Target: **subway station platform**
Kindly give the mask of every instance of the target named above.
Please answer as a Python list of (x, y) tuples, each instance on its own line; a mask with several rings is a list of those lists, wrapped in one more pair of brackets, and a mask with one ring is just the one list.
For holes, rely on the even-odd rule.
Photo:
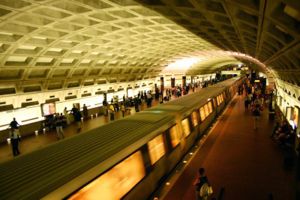
[[(21, 141), (19, 144), (19, 149), (22, 155), (39, 149), (58, 141), (57, 136), (56, 130), (54, 129), (44, 132), (43, 134), (40, 130), (37, 136), (33, 132), (30, 136), (22, 137), (22, 131), (21, 134)], [(77, 134), (84, 134), (87, 131), (98, 127), (110, 122), (109, 116), (105, 116), (99, 114), (99, 115), (91, 117), (87, 119), (82, 121), (83, 122), (81, 131), (78, 133), (76, 124), (72, 123), (68, 125), (63, 129), (65, 138), (71, 137)], [(11, 144), (6, 143), (2, 143), (0, 146), (0, 163), (10, 160), (14, 158), (12, 153)], [(134, 106), (126, 110), (125, 116), (131, 115), (136, 113)], [(122, 118), (122, 113), (123, 112), (119, 111), (115, 113), (115, 120)], [(148, 108), (145, 102), (143, 102), (140, 107), (141, 112), (142, 111)], [(152, 107), (158, 105), (159, 103), (158, 99), (153, 99), (152, 103)], [(172, 95), (170, 101), (179, 98), (174, 95)], [(201, 90), (201, 87), (199, 87), (194, 90), (195, 91)], [(191, 89), (188, 94), (193, 93)]]
[[(56, 130), (53, 129), (44, 133), (40, 132), (37, 136), (33, 134), (24, 138), (21, 138), (21, 142), (19, 144), (19, 149), (22, 155), (39, 149), (58, 141), (57, 136)], [(109, 116), (99, 115), (100, 116), (95, 116), (86, 120), (83, 120), (82, 130), (78, 133), (76, 124), (74, 123), (69, 124), (64, 130), (64, 134), (65, 138), (73, 136), (77, 134), (84, 134), (87, 131), (98, 127), (110, 122)], [(5, 143), (0, 145), (0, 163), (13, 159), (12, 151), (10, 144)], [(130, 106), (130, 113), (126, 112), (125, 116), (135, 114), (135, 108)], [(122, 118), (121, 110), (115, 113), (115, 120)], [(143, 103), (140, 108), (142, 110), (146, 109), (147, 107), (145, 103)], [(156, 106), (159, 102), (155, 100), (152, 102), (152, 106)], [(22, 132), (21, 135), (22, 137)]]
[[(210, 183), (213, 187), (214, 193), (212, 197), (225, 200), (234, 200), (239, 199), (248, 200), (265, 200), (269, 199), (284, 200), (290, 200), (295, 199), (295, 172), (294, 168), (288, 169), (284, 169), (284, 155), (283, 151), (270, 137), (274, 125), (274, 121), (269, 121), (267, 108), (263, 111), (259, 121), (258, 130), (254, 130), (254, 120), (250, 110), (245, 110), (244, 105), (244, 96), (235, 96), (223, 113), (217, 120), (204, 139), (200, 141), (197, 150), (193, 152), (192, 158), (185, 164), (186, 166), (178, 173), (176, 178), (170, 178), (169, 183), (157, 192), (159, 199), (174, 200), (191, 200), (195, 199), (195, 190), (193, 183), (197, 176), (197, 172), (200, 167), (204, 167)], [(39, 149), (57, 141), (55, 130), (42, 134), (23, 138), (20, 144), (20, 150), (22, 155)], [(70, 125), (64, 129), (65, 137), (70, 137), (76, 134), (83, 134), (88, 130), (98, 127), (109, 122), (109, 118), (105, 116), (99, 116), (92, 119), (85, 120), (81, 132), (77, 133), (75, 124)], [(4, 144), (0, 146), (0, 162), (4, 162), (13, 158), (10, 145)], [(116, 113), (116, 119), (121, 118), (121, 112)], [(131, 108), (131, 114), (135, 113), (134, 108)], [(157, 105), (158, 101), (154, 101), (153, 106)], [(146, 105), (143, 105), (141, 110), (146, 109)]]
[(194, 153), (192, 157), (176, 178), (171, 178), (158, 195), (159, 199), (172, 200), (191, 200), (196, 199), (195, 194), (195, 188), (193, 184), (197, 176), (197, 172), (200, 167), (204, 167), (208, 178), (213, 188), (214, 192), (211, 198), (226, 200), (269, 200), (273, 199), (280, 200), (290, 200), (295, 199), (295, 166), (287, 170), (284, 165), (284, 155), (283, 151), (270, 137), (273, 128), (274, 122), (269, 120), (267, 108), (263, 111), (259, 121), (258, 130), (254, 130), (254, 120), (250, 111), (245, 111), (244, 104), (244, 96), (236, 96), (229, 104), (227, 108), (219, 118), (209, 132), (203, 143)]

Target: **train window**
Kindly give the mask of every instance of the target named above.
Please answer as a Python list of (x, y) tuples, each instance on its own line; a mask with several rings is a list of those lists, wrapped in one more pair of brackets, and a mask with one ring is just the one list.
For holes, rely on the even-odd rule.
[(207, 117), (209, 115), (208, 104), (206, 104), (204, 105), (205, 117)]
[(200, 115), (201, 121), (204, 121), (206, 116), (205, 115), (204, 107), (201, 107), (200, 110)]
[(221, 97), (217, 96), (217, 103), (218, 107), (220, 104), (220, 98)]
[(218, 105), (219, 105), (224, 101), (223, 94), (221, 94), (217, 96)]
[(195, 110), (193, 113), (192, 111), (191, 117), (192, 123), (194, 127), (198, 125), (198, 120), (197, 113)]
[(298, 125), (299, 121), (299, 109), (300, 111), (299, 107), (296, 106), (294, 109), (293, 118), (294, 123), (296, 126), (297, 128), (299, 124)]
[(213, 105), (215, 109), (217, 107), (217, 103), (216, 98), (213, 98)]
[(291, 120), (291, 115), (292, 117), (291, 113), (292, 115), (292, 107), (286, 107), (286, 117), (288, 121)]
[(145, 175), (145, 170), (142, 155), (140, 151), (138, 151), (130, 156), (120, 163), (115, 166), (107, 172), (84, 187), (68, 199), (75, 200), (82, 200), (80, 199), (91, 200), (101, 199), (110, 200), (119, 200), (135, 186), (139, 182), (140, 182)]
[(162, 134), (160, 135), (159, 135), (150, 141), (148, 143), (148, 147), (151, 163), (152, 165), (156, 163), (165, 153), (163, 138)]
[(176, 125), (169, 129), (171, 142), (173, 148), (177, 146), (180, 142), (180, 136), (181, 136), (178, 130), (178, 126)]
[(210, 101), (209, 100), (208, 105), (209, 114), (212, 113), (213, 109), (212, 106), (212, 102)]
[(185, 118), (185, 119), (181, 121), (181, 122), (183, 129), (184, 136), (187, 137), (190, 133), (191, 132), (190, 129), (189, 122), (188, 118)]

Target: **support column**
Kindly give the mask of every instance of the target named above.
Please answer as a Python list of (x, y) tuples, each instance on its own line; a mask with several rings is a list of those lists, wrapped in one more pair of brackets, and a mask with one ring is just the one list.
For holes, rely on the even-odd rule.
[(171, 78), (171, 87), (174, 88), (175, 86), (175, 77), (173, 78)]
[(186, 76), (182, 76), (182, 87), (186, 87)]
[(164, 77), (162, 77), (164, 76), (160, 77), (160, 89), (163, 94), (164, 88)]

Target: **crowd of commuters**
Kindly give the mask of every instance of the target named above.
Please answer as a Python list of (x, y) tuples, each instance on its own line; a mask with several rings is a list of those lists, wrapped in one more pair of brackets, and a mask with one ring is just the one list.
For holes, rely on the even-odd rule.
[(276, 119), (274, 128), (270, 136), (275, 143), (279, 145), (284, 151), (284, 165), (289, 167), (292, 166), (293, 161), (294, 157), (295, 143), (296, 135), (295, 131), (285, 118), (278, 107), (275, 113), (275, 108), (273, 108), (272, 103), (272, 99), (273, 93), (267, 93), (264, 86), (261, 82), (254, 82), (253, 81), (251, 85), (249, 78), (244, 83), (244, 84), (239, 87), (238, 92), (241, 96), (244, 90), (246, 92), (245, 99), (245, 111), (251, 111), (254, 119), (254, 129), (257, 130), (259, 126), (260, 117), (262, 111), (263, 113), (264, 108), (269, 108), (269, 119), (272, 120), (275, 118), (270, 114), (276, 113)]
[(260, 118), (261, 112), (263, 111), (265, 102), (268, 97), (268, 95), (266, 95), (265, 85), (264, 85), (260, 82), (253, 82), (251, 83), (250, 79), (246, 79), (244, 83), (238, 87), (238, 93), (239, 95), (243, 95), (245, 90), (245, 98), (244, 103), (246, 112), (247, 110), (251, 111), (254, 118), (253, 122), (254, 126), (254, 130), (257, 130)]
[[(105, 98), (103, 101), (103, 114), (108, 117), (111, 121), (115, 120), (115, 114), (121, 110), (122, 118), (129, 114), (132, 106), (138, 113), (141, 109), (141, 105), (145, 104), (147, 108), (151, 107), (153, 99), (157, 99), (159, 103), (163, 103), (165, 101), (169, 101), (172, 97), (176, 98), (189, 93), (190, 90), (194, 91), (200, 85), (194, 84), (190, 84), (184, 87), (178, 86), (170, 89), (166, 89), (164, 93), (157, 88), (153, 94), (151, 91), (141, 91), (132, 98), (123, 96), (121, 103), (117, 97), (111, 99), (109, 104)], [(245, 102), (245, 110), (251, 112), (254, 117), (254, 129), (257, 130), (261, 113), (269, 99), (262, 84), (260, 83), (251, 83), (248, 78), (243, 84), (238, 87), (238, 95), (245, 95), (244, 104)], [(55, 113), (51, 119), (52, 127), (56, 129), (57, 137), (59, 139), (65, 138), (63, 129), (70, 123), (69, 114), (72, 114), (77, 125), (77, 130), (79, 133), (82, 128), (82, 119), (86, 120), (89, 118), (88, 109), (84, 103), (81, 113), (79, 108), (74, 105), (70, 112), (65, 107), (63, 113)], [(295, 134), (291, 126), (284, 120), (278, 120), (271, 135), (272, 139), (282, 146), (294, 145)], [(210, 199), (213, 191), (209, 181), (205, 173), (205, 168), (199, 168), (197, 177), (194, 182), (196, 198), (198, 200), (205, 200)], [(15, 117), (10, 124), (10, 136), (13, 155), (16, 156), (20, 154), (19, 147), (20, 135), (19, 128), (20, 126)]]
[(285, 120), (281, 121), (278, 118), (277, 121), (273, 131), (271, 135), (271, 138), (279, 144), (279, 145), (284, 147), (293, 146), (293, 145), (295, 141), (295, 134), (294, 130)]
[[(110, 104), (105, 98), (102, 103), (104, 105), (102, 106), (103, 114), (108, 117), (110, 121), (115, 120), (115, 116), (117, 112), (121, 111), (123, 117), (130, 115), (132, 107), (134, 106), (135, 112), (139, 112), (144, 104), (148, 108), (152, 106), (154, 99), (160, 103), (168, 101), (172, 98), (177, 98), (183, 95), (188, 94), (192, 89), (193, 93), (197, 87), (206, 87), (215, 81), (206, 81), (202, 83), (199, 82), (187, 84), (186, 86), (179, 85), (172, 88), (167, 88), (163, 91), (159, 90), (156, 86), (155, 92), (149, 91), (140, 91), (133, 97), (127, 97), (123, 96), (122, 101), (119, 102), (118, 96), (114, 96), (110, 101)], [(65, 139), (64, 130), (73, 120), (77, 126), (77, 132), (81, 131), (83, 124), (83, 120), (89, 119), (89, 112), (87, 106), (84, 104), (81, 112), (78, 104), (74, 104), (72, 109), (68, 110), (66, 106), (62, 113), (55, 113), (55, 110), (53, 110), (53, 114), (45, 116), (45, 121), (44, 119), (42, 130), (45, 131), (56, 130), (56, 137), (58, 140)], [(21, 136), (19, 130), (20, 124), (14, 118), (10, 125), (10, 132), (9, 136), (12, 148), (13, 155), (16, 156), (20, 154), (19, 148), (19, 144)]]

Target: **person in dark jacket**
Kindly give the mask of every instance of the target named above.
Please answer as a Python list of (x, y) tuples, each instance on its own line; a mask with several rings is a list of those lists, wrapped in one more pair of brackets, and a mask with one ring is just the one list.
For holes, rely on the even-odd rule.
[(88, 118), (88, 110), (86, 104), (84, 104), (83, 107), (83, 115), (85, 120), (89, 119)]
[(205, 200), (207, 199), (207, 195), (206, 197), (200, 197), (200, 190), (202, 186), (206, 183), (208, 183), (208, 179), (206, 175), (205, 174), (205, 170), (204, 168), (200, 168), (198, 171), (198, 176), (195, 181), (194, 183), (196, 194), (196, 200)]
[(77, 126), (77, 132), (81, 132), (80, 131), (82, 127), (82, 123), (81, 118), (82, 117), (81, 113), (78, 108), (77, 108), (74, 106), (73, 105), (72, 112), (72, 113), (74, 117), (74, 121), (76, 122)]
[(18, 129), (20, 125), (16, 120), (15, 118), (12, 119), (14, 120), (10, 122), (10, 128), (17, 129)]

